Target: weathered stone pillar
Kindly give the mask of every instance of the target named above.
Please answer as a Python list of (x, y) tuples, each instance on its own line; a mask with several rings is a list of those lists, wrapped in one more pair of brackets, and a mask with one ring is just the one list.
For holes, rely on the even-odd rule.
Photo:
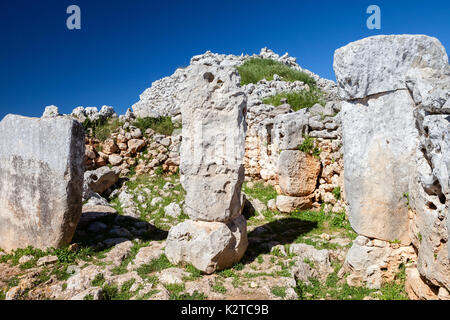
[(187, 262), (192, 264), (199, 270), (209, 273), (231, 266), (242, 258), (247, 246), (246, 220), (241, 214), (243, 203), (241, 188), (244, 177), (243, 161), (245, 149), (245, 130), (246, 97), (239, 84), (240, 78), (237, 71), (231, 67), (211, 67), (204, 65), (194, 65), (190, 73), (195, 75), (185, 85), (189, 87), (181, 102), (182, 124), (182, 140), (180, 160), (181, 182), (186, 192), (186, 196), (184, 210), (191, 220), (184, 221), (170, 230), (165, 251), (168, 258), (172, 263)]
[[(334, 67), (341, 97), (348, 101), (343, 103), (342, 112), (345, 187), (351, 225), (359, 235), (347, 255), (346, 264), (352, 270), (360, 273), (359, 277), (377, 287), (381, 286), (381, 279), (397, 272), (399, 263), (406, 263), (411, 257), (408, 245), (412, 243), (418, 252), (417, 268), (423, 278), (433, 285), (450, 289), (450, 267), (447, 248), (448, 232), (445, 219), (448, 220), (450, 155), (449, 137), (450, 127), (450, 71), (446, 51), (437, 39), (421, 35), (392, 35), (371, 37), (351, 43), (335, 52)], [(414, 295), (420, 296), (416, 287)], [(417, 274), (413, 269), (409, 274)], [(410, 287), (418, 284), (408, 283)]]
[(7, 115), (0, 123), (0, 247), (8, 251), (30, 245), (37, 248), (57, 247), (67, 245), (71, 240), (81, 214), (82, 200), (84, 148), (84, 132), (80, 122), (61, 117), (53, 118), (29, 118), (16, 115)]

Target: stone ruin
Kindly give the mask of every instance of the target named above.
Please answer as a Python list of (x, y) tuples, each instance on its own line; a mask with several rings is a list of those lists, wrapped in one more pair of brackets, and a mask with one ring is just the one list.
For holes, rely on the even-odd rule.
[(0, 123), (0, 236), (0, 247), (8, 251), (29, 246), (37, 248), (58, 247), (69, 244), (72, 238), (81, 215), (82, 203), (83, 168), (84, 154), (84, 132), (80, 123), (71, 119), (63, 118), (46, 118), (40, 119), (30, 118), (14, 115), (8, 115)]
[(420, 35), (396, 35), (392, 36), (376, 36), (357, 41), (337, 50), (335, 54), (334, 67), (341, 97), (347, 101), (343, 103), (341, 113), (344, 148), (344, 166), (345, 188), (350, 224), (359, 235), (347, 255), (346, 266), (352, 273), (349, 282), (356, 284), (366, 281), (369, 287), (379, 288), (383, 281), (392, 279), (400, 264), (415, 260), (417, 265), (407, 268), (407, 288), (410, 296), (429, 299), (447, 296), (450, 289), (449, 230), (448, 226), (450, 155), (450, 70), (446, 51), (437, 39)]
[[(308, 90), (308, 86), (301, 82), (287, 83), (274, 76), (274, 80), (241, 86), (237, 67), (250, 56), (217, 55), (209, 52), (192, 58), (190, 66), (156, 82), (141, 95), (141, 100), (120, 119), (130, 122), (137, 117), (171, 116), (174, 122), (182, 122), (182, 134), (175, 137), (153, 135), (149, 140), (133, 126), (122, 127), (97, 149), (98, 142), (85, 138), (80, 123), (60, 114), (55, 106), (48, 107), (41, 120), (9, 115), (0, 124), (2, 135), (0, 157), (0, 247), (9, 250), (30, 245), (39, 248), (64, 246), (70, 242), (81, 214), (82, 199), (92, 205), (107, 205), (105, 198), (115, 195), (111, 187), (119, 180), (119, 175), (128, 173), (144, 145), (152, 148), (154, 160), (139, 163), (137, 173), (150, 173), (158, 165), (166, 166), (167, 172), (175, 172), (179, 166), (186, 197), (183, 209), (190, 218), (170, 229), (164, 252), (172, 263), (189, 263), (208, 274), (231, 266), (242, 258), (248, 246), (246, 220), (242, 214), (245, 202), (241, 187), (245, 179), (259, 179), (274, 186), (278, 194), (276, 200), (268, 203), (268, 207), (286, 213), (296, 210), (319, 209), (324, 202), (326, 211), (340, 212), (346, 210), (352, 227), (358, 234), (347, 254), (342, 272), (349, 272), (348, 284), (380, 288), (384, 282), (393, 280), (400, 266), (409, 263), (406, 272), (406, 286), (409, 296), (418, 299), (444, 299), (450, 296), (449, 198), (450, 194), (450, 71), (446, 51), (437, 39), (425, 36), (401, 35), (369, 37), (336, 50), (334, 63), (337, 85), (302, 68), (289, 55), (279, 56), (266, 48), (254, 56), (278, 60), (295, 69), (308, 73), (325, 93), (325, 105), (317, 105), (294, 112), (288, 103), (276, 107), (262, 103), (263, 99), (281, 92)], [(110, 106), (101, 109), (77, 107), (71, 116), (81, 121), (118, 116)], [(321, 151), (319, 155), (305, 153), (298, 148), (308, 137), (315, 139), (315, 146)], [(139, 213), (131, 206), (124, 208), (124, 214), (138, 219)], [(121, 202), (132, 202), (132, 196), (125, 191), (120, 192)], [(336, 189), (340, 190), (340, 199), (333, 194)], [(84, 173), (85, 163), (90, 170)]]
[(244, 178), (243, 158), (245, 149), (245, 130), (246, 96), (239, 86), (240, 78), (236, 69), (227, 67), (211, 67), (198, 65), (194, 70), (195, 77), (181, 107), (183, 126), (182, 132), (183, 138), (181, 148), (181, 164), (180, 168), (181, 182), (186, 192), (185, 211), (190, 219), (181, 223), (170, 230), (165, 251), (169, 260), (173, 263), (187, 262), (204, 272), (209, 273), (231, 266), (241, 259), (247, 247), (246, 219), (241, 215), (244, 202), (241, 193), (241, 188)]

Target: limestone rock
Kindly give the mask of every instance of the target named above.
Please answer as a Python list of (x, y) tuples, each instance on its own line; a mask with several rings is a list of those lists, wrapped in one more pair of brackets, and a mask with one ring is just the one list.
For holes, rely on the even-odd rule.
[(111, 187), (117, 182), (119, 178), (120, 172), (119, 170), (110, 169), (109, 167), (105, 166), (92, 171), (86, 171), (84, 175), (84, 181), (85, 185), (95, 192), (101, 194)]
[(399, 240), (405, 244), (410, 242), (408, 234), (409, 223), (407, 199), (405, 195), (409, 189), (410, 177), (414, 174), (415, 166), (415, 152), (418, 142), (418, 135), (413, 114), (413, 108), (414, 104), (408, 92), (404, 90), (400, 90), (369, 100), (367, 105), (356, 103), (343, 102), (342, 119), (344, 150), (344, 167), (345, 189), (346, 198), (349, 204), (349, 219), (352, 226), (357, 233), (367, 236), (389, 241)]
[(307, 109), (302, 109), (297, 112), (279, 115), (274, 118), (273, 123), (273, 143), (275, 147), (275, 152), (279, 152), (279, 150), (295, 150), (304, 140), (303, 136), (309, 132), (308, 123)]
[(187, 84), (191, 87), (181, 105), (183, 138), (181, 146), (181, 161), (180, 165), (181, 183), (186, 191), (185, 212), (191, 219), (207, 221), (221, 221), (225, 222), (239, 215), (243, 204), (240, 192), (244, 177), (243, 159), (245, 150), (245, 134), (246, 126), (244, 117), (246, 105), (246, 97), (239, 86), (240, 78), (235, 68), (221, 67), (209, 67), (200, 65), (194, 67), (196, 76)]
[(180, 206), (176, 203), (172, 203), (170, 204), (164, 208), (164, 212), (166, 216), (170, 216), (171, 217), (176, 218), (181, 214), (181, 210)]
[(37, 248), (57, 247), (67, 245), (71, 240), (81, 214), (83, 177), (84, 149), (84, 132), (80, 122), (61, 117), (38, 119), (12, 115), (7, 115), (0, 123), (0, 182), (0, 247), (8, 251), (30, 245)]
[(208, 222), (187, 220), (170, 229), (165, 250), (165, 254), (173, 264), (177, 264), (183, 261), (191, 264), (199, 270), (209, 274), (214, 272), (231, 266), (242, 258), (248, 245), (246, 229), (246, 219), (241, 215), (227, 224), (220, 222)]
[(53, 106), (48, 106), (46, 107), (44, 112), (41, 118), (51, 118), (59, 116), (59, 110), (57, 106), (51, 105)]
[(312, 200), (311, 196), (303, 197), (294, 197), (282, 195), (278, 195), (276, 199), (276, 205), (279, 211), (286, 213), (289, 213), (297, 209), (301, 210), (308, 209), (312, 207)]
[(311, 155), (310, 155), (298, 150), (285, 150), (280, 153), (278, 164), (278, 170), (279, 184), (284, 194), (291, 196), (306, 196), (314, 192), (316, 188), (318, 178), (321, 167), (320, 160)]
[(429, 68), (443, 72), (448, 69), (448, 59), (445, 54), (445, 50), (441, 43), (435, 38), (422, 35), (377, 35), (353, 42), (337, 50), (334, 56), (334, 68), (341, 98), (348, 100), (362, 98), (372, 95), (406, 88), (406, 75), (411, 68)]

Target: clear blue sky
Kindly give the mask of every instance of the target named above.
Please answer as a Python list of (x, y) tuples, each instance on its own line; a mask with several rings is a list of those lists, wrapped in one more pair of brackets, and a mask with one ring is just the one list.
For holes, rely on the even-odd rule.
[[(173, 73), (177, 67), (189, 65), (190, 56), (208, 51), (221, 53), (258, 53), (261, 47), (266, 46), (281, 54), (287, 52), (297, 58), (300, 65), (326, 78), (335, 79), (332, 67), (334, 50), (350, 42), (376, 34), (425, 34), (437, 37), (448, 51), (450, 47), (450, 1), (360, 0), (322, 1), (282, 0), (163, 0), (69, 0), (13, 0), (0, 3), (0, 119), (9, 112), (30, 116), (40, 116), (46, 105), (56, 104), (62, 113), (68, 113), (77, 106), (92, 106), (111, 105), (121, 114), (139, 99), (139, 94), (154, 81)], [(70, 31), (66, 27), (66, 7), (76, 3), (81, 9), (81, 30)], [(366, 29), (366, 9), (371, 3), (381, 7), (381, 31)]]

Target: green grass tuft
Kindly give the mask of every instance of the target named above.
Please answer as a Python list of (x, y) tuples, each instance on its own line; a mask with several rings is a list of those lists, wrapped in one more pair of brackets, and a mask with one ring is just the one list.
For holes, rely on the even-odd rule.
[(175, 127), (171, 119), (171, 117), (162, 117), (156, 118), (147, 117), (143, 118), (140, 118), (136, 119), (133, 123), (134, 126), (138, 128), (144, 133), (149, 128), (154, 130), (155, 132), (166, 135), (170, 135), (172, 134)]
[(251, 58), (237, 68), (241, 77), (241, 85), (244, 85), (257, 82), (263, 79), (269, 80), (273, 80), (273, 75), (276, 74), (280, 76), (283, 80), (288, 82), (301, 81), (311, 86), (315, 86), (315, 80), (304, 72), (293, 69), (282, 63), (271, 59)]
[(304, 90), (300, 91), (288, 92), (283, 92), (273, 96), (268, 97), (264, 99), (262, 103), (272, 105), (276, 107), (282, 104), (280, 99), (287, 99), (287, 102), (291, 107), (294, 111), (299, 111), (298, 110), (311, 107), (317, 103), (323, 105), (325, 102), (323, 92), (319, 89), (313, 87), (308, 91)]

